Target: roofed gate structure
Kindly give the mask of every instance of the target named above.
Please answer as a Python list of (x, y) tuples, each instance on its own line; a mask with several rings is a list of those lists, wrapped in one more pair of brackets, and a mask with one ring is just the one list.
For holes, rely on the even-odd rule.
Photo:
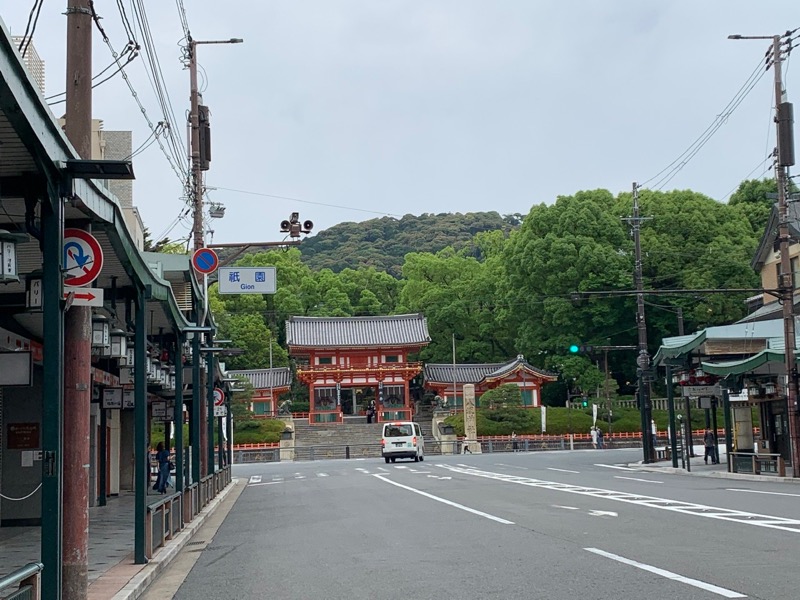
[(558, 376), (531, 366), (520, 353), (516, 359), (506, 363), (460, 364), (426, 364), (424, 370), (425, 387), (432, 390), (452, 408), (463, 406), (463, 387), (466, 383), (475, 385), (476, 398), (489, 390), (504, 384), (515, 384), (519, 386), (522, 396), (522, 404), (526, 407), (541, 406), (541, 388), (543, 384), (556, 381)]
[(374, 400), (377, 421), (411, 419), (412, 411), (409, 395), (409, 382), (422, 371), (422, 363), (410, 361), (408, 357), (418, 352), (430, 342), (426, 319), (420, 313), (405, 315), (354, 317), (292, 317), (286, 321), (287, 346), (290, 355), (300, 361), (296, 370), (297, 378), (309, 386), (309, 424), (342, 422), (345, 416), (360, 415)]

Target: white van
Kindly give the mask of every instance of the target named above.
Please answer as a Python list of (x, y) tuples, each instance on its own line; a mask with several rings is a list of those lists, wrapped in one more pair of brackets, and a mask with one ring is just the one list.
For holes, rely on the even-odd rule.
[(419, 424), (414, 422), (388, 422), (383, 424), (383, 430), (381, 442), (382, 454), (386, 463), (393, 462), (398, 458), (413, 458), (415, 462), (424, 461), (424, 439)]

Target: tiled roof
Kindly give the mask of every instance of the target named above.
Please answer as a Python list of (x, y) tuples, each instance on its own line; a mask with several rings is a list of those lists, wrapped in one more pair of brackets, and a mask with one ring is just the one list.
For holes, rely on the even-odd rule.
[(539, 369), (526, 362), (523, 358), (519, 357), (507, 363), (461, 364), (426, 364), (423, 371), (425, 382), (451, 383), (455, 380), (457, 384), (471, 383), (476, 384), (486, 379), (492, 379), (508, 375), (518, 368), (524, 368), (547, 380), (555, 380), (555, 375)]
[(335, 348), (340, 347), (425, 346), (430, 342), (426, 319), (420, 314), (408, 314), (406, 315), (354, 317), (290, 317), (286, 322), (287, 345), (293, 347)]
[(232, 377), (243, 377), (249, 380), (255, 389), (263, 389), (287, 387), (291, 386), (292, 379), (289, 367), (278, 367), (271, 369), (235, 370), (226, 371), (226, 375)]

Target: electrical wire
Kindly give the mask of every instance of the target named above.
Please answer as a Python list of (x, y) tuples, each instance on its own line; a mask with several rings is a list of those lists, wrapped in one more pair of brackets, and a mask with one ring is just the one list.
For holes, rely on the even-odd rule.
[(0, 498), (1, 498), (7, 501), (20, 501), (25, 500), (29, 498), (35, 494), (42, 486), (41, 482), (33, 491), (25, 496), (18, 498), (9, 497), (2, 494), (0, 494)]
[(360, 212), (385, 216), (397, 217), (401, 217), (401, 215), (385, 212), (346, 206), (330, 204), (326, 203), (304, 200), (296, 198), (264, 193), (250, 191), (216, 186), (211, 186), (207, 189), (214, 189), (249, 195), (287, 200), (307, 204)]
[(44, 0), (34, 0), (34, 3), (30, 12), (29, 15), (25, 31), (20, 42), (18, 50), (23, 58), (25, 57), (28, 48), (33, 38), (39, 16)]
[(654, 189), (662, 189), (686, 165), (727, 121), (730, 116), (760, 80), (766, 72), (763, 68), (763, 62), (760, 58), (758, 63), (754, 69), (733, 97), (702, 134), (691, 143), (680, 155), (664, 168), (653, 176), (641, 183), (641, 188), (655, 180)]
[[(155, 133), (155, 127), (147, 114), (147, 112), (138, 94), (132, 84), (124, 68), (124, 65), (120, 64), (120, 56), (114, 48), (99, 21), (99, 17), (94, 8), (94, 2), (90, 0), (89, 5), (95, 25), (101, 33), (104, 42), (109, 49), (114, 60), (117, 64), (124, 80), (130, 92), (138, 106), (142, 115), (151, 131)], [(166, 149), (157, 136), (159, 146), (167, 160), (170, 166), (175, 173), (182, 185), (188, 172), (181, 172), (180, 167), (182, 166), (179, 161), (177, 167), (174, 158)]]

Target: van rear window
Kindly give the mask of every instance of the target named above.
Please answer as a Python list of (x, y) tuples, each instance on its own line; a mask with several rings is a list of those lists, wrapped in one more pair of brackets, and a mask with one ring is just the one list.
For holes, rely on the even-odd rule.
[(402, 437), (413, 436), (413, 432), (412, 425), (408, 424), (402, 425), (386, 425), (384, 432), (384, 437)]

